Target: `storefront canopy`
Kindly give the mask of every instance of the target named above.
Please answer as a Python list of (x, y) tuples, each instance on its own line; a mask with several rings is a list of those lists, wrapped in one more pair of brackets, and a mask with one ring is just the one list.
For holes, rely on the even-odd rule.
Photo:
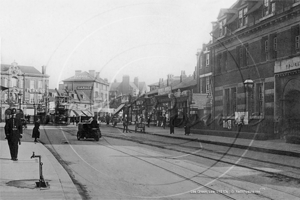
[(116, 110), (113, 114), (114, 115), (118, 114), (118, 113), (124, 108), (125, 104), (121, 104)]
[(9, 88), (2, 86), (0, 86), (0, 90), (3, 91), (3, 90), (7, 90)]
[(85, 115), (83, 116), (93, 117), (93, 114), (89, 111), (85, 110), (87, 111), (80, 111)]

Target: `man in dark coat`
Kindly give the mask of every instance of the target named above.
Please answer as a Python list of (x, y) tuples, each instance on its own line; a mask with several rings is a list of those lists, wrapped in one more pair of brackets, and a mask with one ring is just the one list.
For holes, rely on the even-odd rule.
[(163, 129), (165, 129), (166, 125), (166, 115), (164, 115), (163, 118), (162, 122), (163, 120)]
[(7, 138), (10, 151), (11, 157), (12, 160), (17, 161), (18, 153), (18, 146), (20, 143), (20, 138), (22, 138), (22, 124), (21, 119), (16, 117), (16, 109), (12, 109), (11, 114), (12, 116), (9, 120), (8, 118), (6, 125), (5, 123), (5, 128), (6, 138)]
[(170, 118), (170, 134), (174, 134), (174, 131), (175, 121), (177, 117), (177, 114), (173, 116)]
[(38, 138), (40, 137), (40, 130), (39, 132), (40, 123), (39, 119), (35, 122), (34, 127), (32, 133), (32, 138), (35, 138), (34, 142), (38, 142), (37, 139)]

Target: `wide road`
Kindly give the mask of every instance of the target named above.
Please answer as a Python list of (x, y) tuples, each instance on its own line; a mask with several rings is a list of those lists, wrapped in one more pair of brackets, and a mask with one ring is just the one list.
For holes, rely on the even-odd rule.
[[(300, 179), (299, 162), (297, 158), (248, 151), (226, 147), (204, 144), (194, 141), (190, 141), (141, 133), (122, 133), (120, 129), (102, 125), (101, 129), (103, 137), (98, 141), (91, 139), (78, 141), (76, 137), (77, 127), (73, 126), (64, 127), (54, 126), (41, 127), (41, 136), (40, 140), (54, 155), (65, 168), (76, 185), (83, 199), (300, 199), (299, 187)], [(25, 133), (30, 139), (31, 130), (27, 129)]]

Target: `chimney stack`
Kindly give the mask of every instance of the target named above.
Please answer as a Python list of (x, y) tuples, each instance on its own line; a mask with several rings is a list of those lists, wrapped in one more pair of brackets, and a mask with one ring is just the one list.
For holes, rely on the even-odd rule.
[(82, 70), (75, 70), (75, 75), (76, 77), (80, 75), (81, 71)]

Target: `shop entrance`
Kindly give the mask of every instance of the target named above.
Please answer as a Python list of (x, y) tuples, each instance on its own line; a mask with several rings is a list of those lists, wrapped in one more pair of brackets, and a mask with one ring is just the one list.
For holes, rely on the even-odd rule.
[(286, 128), (300, 128), (300, 92), (298, 89), (300, 85), (300, 80), (296, 79), (292, 79), (294, 80), (289, 81), (286, 86), (284, 90), (284, 99), (282, 109), (283, 107), (283, 120), (284, 118)]
[(292, 128), (300, 127), (300, 91), (298, 90), (292, 90), (288, 92), (284, 97), (283, 115), (286, 122), (287, 127)]

